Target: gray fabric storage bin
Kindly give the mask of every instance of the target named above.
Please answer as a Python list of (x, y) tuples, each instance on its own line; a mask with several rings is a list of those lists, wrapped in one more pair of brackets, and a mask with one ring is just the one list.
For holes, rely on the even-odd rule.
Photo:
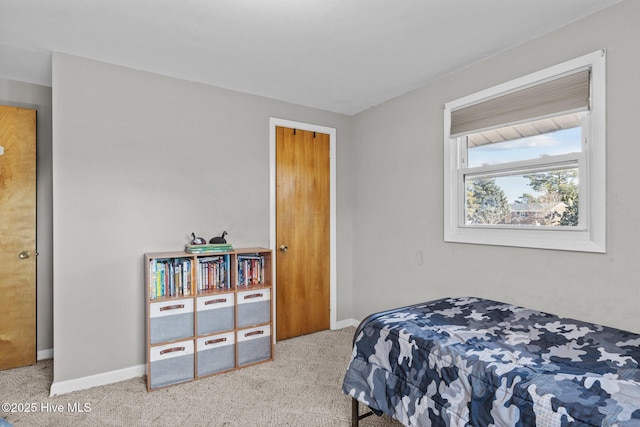
[(233, 293), (204, 297), (198, 297), (196, 304), (197, 318), (197, 335), (205, 335), (217, 332), (235, 329), (235, 313), (234, 309), (235, 297)]
[(203, 335), (216, 332), (234, 329), (234, 307), (226, 307), (223, 308), (198, 312), (197, 323), (197, 335)]
[(163, 303), (151, 303), (151, 313), (149, 322), (149, 342), (153, 344), (185, 338), (194, 336), (194, 324), (193, 303), (193, 299), (181, 299), (181, 300), (161, 302)]
[(154, 344), (193, 336), (193, 313), (189, 313), (155, 318), (150, 319), (150, 342)]
[(197, 376), (203, 376), (232, 369), (235, 369), (235, 347), (234, 332), (231, 333), (202, 338), (197, 341)]
[(246, 327), (270, 322), (271, 316), (271, 309), (270, 290), (268, 289), (257, 291), (251, 291), (239, 292), (237, 297), (238, 301), (237, 309), (238, 311), (237, 316), (238, 328)]
[[(176, 343), (161, 348), (152, 350), (155, 353), (151, 355), (150, 368), (150, 388), (155, 388), (162, 387), (183, 382), (189, 381), (194, 379), (194, 364), (193, 341), (188, 342)], [(162, 351), (168, 352), (162, 355)], [(171, 350), (173, 349), (183, 349), (181, 350)]]
[(238, 357), (238, 366), (240, 366), (271, 359), (271, 345), (270, 326), (266, 326), (238, 331), (237, 347)]

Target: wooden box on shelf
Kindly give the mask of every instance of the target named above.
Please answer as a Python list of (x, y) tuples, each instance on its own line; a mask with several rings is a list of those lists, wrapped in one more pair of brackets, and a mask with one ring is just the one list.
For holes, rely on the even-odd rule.
[(242, 248), (225, 252), (205, 253), (171, 252), (146, 253), (144, 257), (145, 267), (146, 308), (146, 370), (148, 391), (273, 360), (272, 251), (264, 248)]

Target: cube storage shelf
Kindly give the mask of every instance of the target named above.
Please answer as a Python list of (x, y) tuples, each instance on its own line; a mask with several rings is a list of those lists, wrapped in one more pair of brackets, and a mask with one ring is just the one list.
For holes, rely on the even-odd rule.
[(170, 252), (148, 253), (144, 255), (147, 310), (146, 322), (147, 350), (147, 390), (151, 391), (177, 384), (273, 360), (272, 317), (272, 251), (264, 248), (243, 248), (227, 252), (205, 253)]

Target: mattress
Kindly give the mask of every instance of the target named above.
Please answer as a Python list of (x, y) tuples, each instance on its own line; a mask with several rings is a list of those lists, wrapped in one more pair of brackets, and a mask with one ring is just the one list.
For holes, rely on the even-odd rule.
[(621, 330), (576, 320), (496, 301), (471, 297), (441, 299), (374, 314), (363, 321), (355, 332), (352, 357), (343, 381), (342, 392), (371, 408), (377, 414), (388, 414), (406, 426), (601, 426), (640, 427), (640, 335)]

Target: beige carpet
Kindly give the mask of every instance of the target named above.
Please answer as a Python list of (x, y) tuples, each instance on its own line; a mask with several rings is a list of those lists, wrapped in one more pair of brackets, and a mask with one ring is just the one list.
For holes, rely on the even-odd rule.
[[(0, 416), (16, 426), (239, 426), (244, 427), (267, 426), (350, 426), (351, 399), (341, 393), (341, 383), (350, 358), (353, 327), (335, 331), (325, 331), (276, 343), (274, 361), (148, 393), (143, 377), (50, 398), (49, 389), (52, 379), (52, 361), (42, 361), (33, 366), (0, 372), (0, 398), (2, 402), (28, 404), (36, 412), (24, 413), (0, 412)], [(387, 417), (371, 416), (360, 422), (361, 427), (400, 426), (398, 422)], [(86, 411), (69, 411), (75, 407)]]

